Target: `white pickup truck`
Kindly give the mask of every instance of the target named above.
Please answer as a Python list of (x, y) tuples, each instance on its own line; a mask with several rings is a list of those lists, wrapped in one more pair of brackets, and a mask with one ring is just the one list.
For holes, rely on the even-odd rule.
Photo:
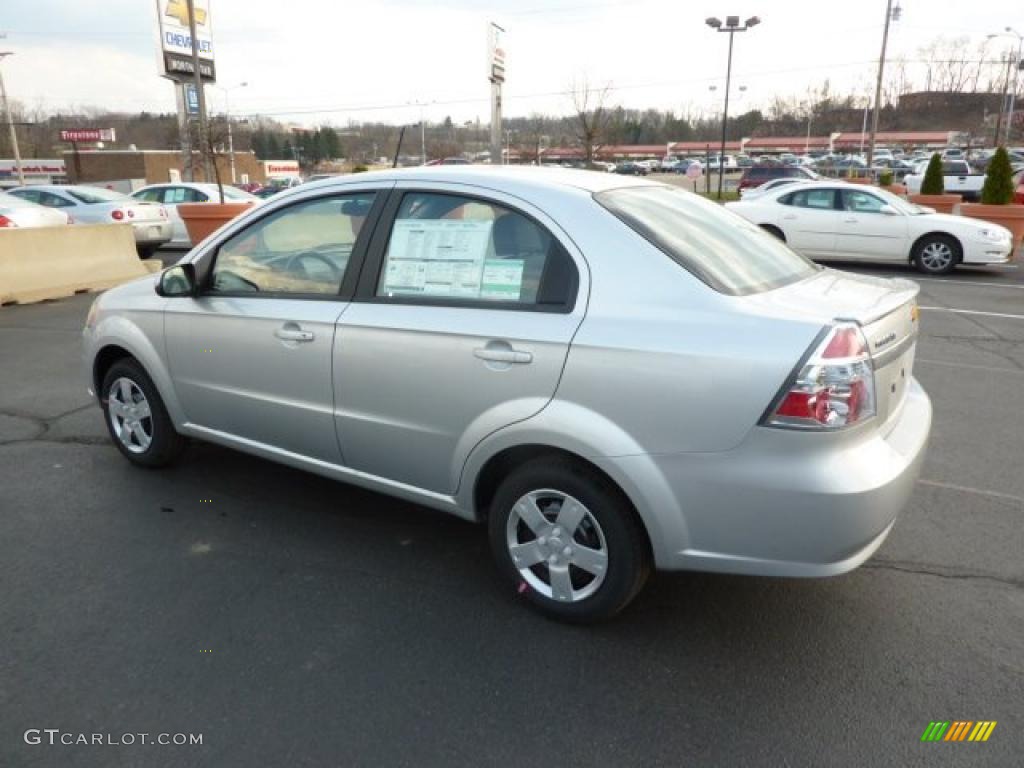
[[(942, 162), (945, 194), (961, 194), (964, 201), (970, 202), (979, 201), (985, 178), (984, 174), (972, 172), (970, 167), (966, 161), (953, 159), (946, 159)], [(919, 194), (928, 163), (927, 159), (915, 167), (914, 172), (905, 176), (903, 182), (906, 186), (909, 194)]]

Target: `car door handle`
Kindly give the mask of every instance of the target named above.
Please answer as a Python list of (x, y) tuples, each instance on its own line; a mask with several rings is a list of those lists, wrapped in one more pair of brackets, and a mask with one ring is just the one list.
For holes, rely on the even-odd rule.
[(856, 218), (846, 218), (842, 220), (845, 223), (856, 223), (860, 220)]
[(532, 362), (534, 356), (530, 352), (518, 350), (510, 347), (483, 347), (474, 349), (474, 356), (484, 361), (517, 364), (528, 364)]
[(295, 324), (288, 324), (276, 330), (274, 334), (277, 338), (284, 341), (305, 342), (311, 342), (316, 338), (313, 332), (303, 330)]

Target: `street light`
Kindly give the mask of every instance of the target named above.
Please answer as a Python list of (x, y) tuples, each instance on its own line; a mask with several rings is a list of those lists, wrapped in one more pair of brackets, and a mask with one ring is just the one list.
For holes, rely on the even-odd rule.
[(724, 172), (724, 162), (728, 114), (729, 92), (731, 77), (731, 65), (733, 46), (733, 37), (735, 32), (743, 32), (759, 24), (761, 20), (756, 16), (749, 17), (741, 26), (739, 16), (727, 16), (724, 25), (722, 21), (715, 17), (709, 17), (704, 21), (708, 26), (719, 32), (729, 33), (729, 41), (727, 71), (727, 76), (725, 89), (722, 125), (722, 134), (719, 161), (719, 177), (717, 197), (721, 201)]
[[(16, 131), (7, 96), (1, 68), (0, 69), (0, 97), (9, 127), (16, 168), (20, 185), (25, 186), (25, 180)], [(13, 52), (7, 51), (0, 51), (0, 63), (8, 56), (13, 55)]]
[(427, 161), (425, 147), (425, 131), (424, 108), (437, 102), (433, 100), (427, 101), (414, 100), (406, 103), (410, 105), (419, 107), (419, 115), (420, 117), (419, 124), (421, 128), (421, 165), (425, 165)]
[[(1010, 94), (1010, 98), (1004, 143), (1008, 146), (1010, 142), (1011, 129), (1015, 105), (1015, 95), (1018, 88), (1019, 78), (1019, 72), (1023, 68), (1022, 55), (1024, 51), (1024, 36), (1011, 27), (1006, 26), (1003, 33), (990, 34), (986, 37), (990, 39), (1003, 36), (1016, 37), (1018, 41), (1018, 48), (1016, 58), (1013, 87)], [(1000, 112), (1005, 104), (1005, 91), (1004, 97)], [(998, 145), (998, 131), (997, 129), (996, 142)], [(1009, 85), (1009, 77), (1007, 77), (1007, 85)]]
[(248, 82), (244, 81), (236, 85), (228, 87), (220, 86), (216, 87), (223, 92), (225, 97), (225, 112), (227, 120), (228, 141), (230, 165), (231, 184), (236, 184), (236, 171), (230, 107), (230, 91), (248, 86)]

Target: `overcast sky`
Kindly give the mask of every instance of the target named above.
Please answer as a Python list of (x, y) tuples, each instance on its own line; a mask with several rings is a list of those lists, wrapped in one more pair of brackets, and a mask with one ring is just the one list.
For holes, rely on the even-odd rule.
[[(684, 0), (499, 0), (490, 3), (462, 0), (210, 0), (219, 85), (250, 84), (231, 93), (231, 112), (271, 114), (286, 122), (346, 124), (350, 120), (416, 121), (419, 109), (406, 104), (425, 100), (427, 120), (489, 120), (489, 85), (486, 80), (486, 23), (492, 19), (506, 28), (507, 74), (504, 114), (519, 117), (533, 112), (566, 113), (571, 103), (563, 93), (574, 79), (613, 86), (612, 101), (627, 107), (717, 110), (724, 83), (727, 35), (714, 33), (702, 21), (709, 15), (760, 15), (763, 24), (735, 38), (733, 86), (747, 86), (735, 110), (766, 106), (775, 94), (799, 94), (828, 78), (838, 90), (855, 88), (865, 95), (876, 71), (885, 7), (884, 0), (718, 0), (711, 2)], [(9, 95), (27, 105), (52, 111), (79, 106), (171, 112), (176, 108), (172, 85), (157, 75), (156, 0), (3, 0), (0, 10), (1, 49), (16, 53), (3, 63)], [(1015, 0), (900, 0), (902, 19), (891, 27), (890, 56), (915, 56), (919, 47), (938, 36), (980, 38), (1011, 25), (1024, 33), (1024, 1)], [(213, 109), (223, 110), (223, 95), (214, 89), (209, 96)]]

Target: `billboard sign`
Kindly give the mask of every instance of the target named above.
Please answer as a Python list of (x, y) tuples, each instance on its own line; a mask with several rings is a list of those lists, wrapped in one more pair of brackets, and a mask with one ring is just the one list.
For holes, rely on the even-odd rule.
[(189, 116), (198, 116), (199, 112), (199, 103), (198, 92), (193, 82), (187, 82), (183, 84), (185, 96), (186, 111)]
[(111, 128), (105, 129), (64, 129), (60, 131), (60, 139), (64, 142), (116, 142), (116, 134), (115, 129)]
[(503, 83), (505, 79), (505, 52), (503, 43), (504, 29), (492, 22), (488, 28), (488, 80), (493, 83)]
[[(193, 76), (192, 45), (188, 4), (187, 0), (156, 0), (161, 60), (162, 75), (171, 79), (182, 80)], [(215, 82), (214, 50), (212, 40), (210, 9), (210, 0), (193, 0), (200, 73), (203, 79), (210, 82)]]

